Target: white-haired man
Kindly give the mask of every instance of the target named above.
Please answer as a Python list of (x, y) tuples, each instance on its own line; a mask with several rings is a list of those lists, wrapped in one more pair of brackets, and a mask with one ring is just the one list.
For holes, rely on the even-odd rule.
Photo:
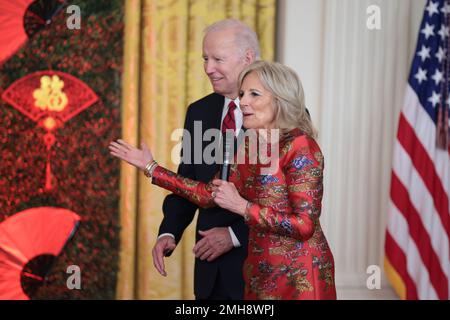
[[(188, 108), (185, 120), (185, 128), (191, 135), (193, 142), (200, 137), (194, 137), (194, 122), (201, 121), (202, 125), (201, 136), (207, 129), (234, 129), (237, 135), (242, 125), (242, 113), (239, 107), (238, 88), (238, 76), (245, 67), (260, 58), (260, 51), (257, 36), (245, 23), (234, 19), (227, 19), (215, 23), (204, 30), (203, 48), (204, 70), (212, 85), (214, 92), (191, 104)], [(243, 299), (244, 287), (242, 266), (247, 255), (248, 229), (241, 216), (232, 214), (219, 207), (208, 209), (199, 209), (196, 230), (196, 243), (193, 250), (196, 257), (194, 277), (194, 292), (197, 299)], [(165, 276), (164, 257), (174, 250), (187, 226), (191, 223), (198, 207), (177, 195), (171, 194), (165, 198), (163, 206), (164, 217), (160, 226), (158, 239), (152, 251), (154, 265), (161, 274)], [(194, 163), (194, 154), (190, 160), (179, 164), (178, 173), (191, 179), (209, 182), (220, 167), (219, 164)]]

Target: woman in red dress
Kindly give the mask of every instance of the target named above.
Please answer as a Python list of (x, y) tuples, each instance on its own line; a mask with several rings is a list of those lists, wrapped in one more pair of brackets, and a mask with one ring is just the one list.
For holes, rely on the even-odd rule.
[[(276, 150), (264, 155), (261, 148), (256, 161), (252, 161), (252, 140), (245, 138), (231, 167), (228, 182), (216, 179), (207, 184), (182, 177), (160, 166), (155, 162), (149, 149), (144, 144), (142, 151), (121, 140), (110, 143), (111, 154), (145, 171), (153, 183), (204, 207), (217, 205), (244, 217), (249, 227), (248, 255), (243, 268), (246, 299), (336, 299), (333, 256), (319, 222), (323, 189), (323, 175), (324, 161), (320, 148), (314, 139), (315, 133), (304, 103), (303, 89), (297, 75), (289, 68), (277, 63), (258, 61), (246, 68), (240, 76), (240, 106), (243, 113), (243, 126), (247, 129), (246, 134), (254, 132), (260, 142), (267, 141), (267, 150)], [(269, 167), (267, 159), (276, 162)], [(273, 140), (274, 135), (279, 134), (279, 139)]]

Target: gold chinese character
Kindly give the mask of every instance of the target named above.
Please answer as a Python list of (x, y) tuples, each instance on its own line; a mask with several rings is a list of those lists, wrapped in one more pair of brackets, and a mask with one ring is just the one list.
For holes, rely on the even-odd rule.
[(53, 75), (52, 77), (48, 76), (42, 76), (40, 80), (42, 86), (38, 89), (34, 90), (33, 95), (35, 99), (35, 106), (43, 110), (58, 111), (62, 111), (66, 106), (68, 102), (67, 96), (62, 90), (64, 83), (57, 75)]

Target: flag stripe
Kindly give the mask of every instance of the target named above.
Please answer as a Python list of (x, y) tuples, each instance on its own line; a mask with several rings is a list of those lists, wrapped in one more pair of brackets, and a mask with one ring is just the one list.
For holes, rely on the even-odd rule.
[(398, 209), (403, 215), (407, 221), (411, 238), (414, 240), (423, 263), (429, 271), (431, 282), (437, 293), (440, 299), (448, 299), (448, 281), (443, 271), (438, 257), (432, 248), (429, 234), (426, 231), (420, 219), (419, 213), (416, 211), (409, 198), (408, 191), (402, 184), (395, 173), (392, 174), (391, 195), (392, 201)]
[(448, 237), (450, 238), (449, 221), (449, 200), (440, 179), (435, 170), (433, 163), (415, 134), (413, 129), (402, 114), (400, 117), (400, 121), (398, 133), (398, 139), (399, 141), (410, 156), (415, 168), (422, 178), (426, 186), (433, 198), (434, 205), (438, 213)]
[(429, 157), (433, 159), (435, 169), (441, 179), (447, 195), (450, 195), (450, 148), (448, 151), (437, 149), (436, 144), (436, 127), (429, 115), (420, 104), (420, 102), (417, 95), (409, 85), (408, 85), (402, 112), (408, 122), (414, 129), (417, 138), (421, 143)]
[[(410, 237), (408, 224), (405, 218), (391, 200), (390, 205), (388, 226), (387, 230), (390, 234), (395, 242), (402, 251), (406, 257), (407, 270), (409, 277), (413, 280), (416, 290), (418, 299), (438, 299), (437, 295), (433, 287), (430, 283), (429, 272), (423, 264), (421, 258), (414, 240)], [(387, 254), (392, 248), (388, 247)]]
[(408, 154), (401, 145), (397, 142), (395, 149), (395, 158), (393, 166), (393, 170), (403, 185), (408, 188), (410, 200), (417, 212), (420, 212), (420, 218), (427, 232), (430, 236), (433, 249), (440, 258), (441, 267), (448, 278), (450, 274), (449, 247), (449, 239), (438, 215), (433, 205), (432, 197), (428, 190), (425, 186), (422, 179), (415, 169)]
[(406, 299), (418, 299), (417, 291), (414, 283), (407, 271), (407, 260), (405, 255), (401, 248), (397, 244), (389, 232), (387, 232), (385, 246), (389, 250), (386, 250), (386, 255), (390, 263), (401, 277), (404, 282), (406, 289)]

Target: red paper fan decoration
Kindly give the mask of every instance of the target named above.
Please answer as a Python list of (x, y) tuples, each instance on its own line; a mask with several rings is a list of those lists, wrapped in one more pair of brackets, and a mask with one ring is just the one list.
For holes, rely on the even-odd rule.
[(50, 207), (36, 207), (17, 213), (0, 223), (0, 299), (29, 299), (38, 288), (43, 285), (50, 270), (55, 261), (56, 257), (60, 254), (68, 240), (73, 236), (81, 218), (75, 213), (66, 209)]
[(50, 150), (56, 139), (53, 131), (64, 124), (67, 121), (95, 103), (99, 98), (88, 85), (71, 75), (63, 72), (49, 70), (36, 72), (19, 79), (9, 86), (2, 94), (2, 99), (13, 107), (45, 129), (48, 133), (43, 136), (48, 151), (47, 156), (46, 179), (45, 189), (49, 190), (53, 188), (50, 161)]
[(32, 0), (17, 0), (15, 1), (0, 1), (0, 30), (2, 30), (0, 33), (0, 64), (17, 51), (28, 39), (24, 26), (23, 19), (28, 6), (34, 1)]
[(0, 65), (16, 52), (30, 37), (50, 24), (53, 18), (58, 12), (62, 10), (66, 2), (61, 0), (0, 0)]

